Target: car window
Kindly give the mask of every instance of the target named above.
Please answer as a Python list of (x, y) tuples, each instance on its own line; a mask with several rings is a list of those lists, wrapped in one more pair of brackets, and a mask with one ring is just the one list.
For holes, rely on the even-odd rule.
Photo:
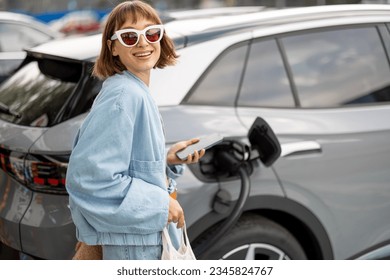
[(378, 32), (375, 27), (362, 27), (337, 30), (328, 30), (286, 37), (282, 39), (288, 60), (291, 67), (293, 77), (302, 107), (333, 107), (356, 104), (363, 104), (389, 101), (390, 70), (387, 57)]
[(185, 99), (184, 102), (188, 104), (224, 106), (233, 106), (237, 95), (240, 80), (241, 80), (243, 68), (248, 46), (248, 42), (244, 42), (246, 43), (230, 48), (220, 55), (216, 60), (201, 78), (200, 81)]
[(0, 52), (11, 52), (22, 51), (26, 48), (32, 47), (40, 44), (50, 40), (51, 38), (50, 36), (38, 30), (31, 27), (19, 24), (5, 23), (0, 23), (0, 35), (2, 39), (0, 42)]
[(4, 77), (8, 76), (10, 72), (17, 68), (21, 63), (21, 59), (14, 59), (10, 58), (12, 59), (0, 59), (0, 77)]
[(13, 123), (27, 126), (44, 127), (56, 124), (56, 119), (70, 96), (73, 92), (81, 76), (82, 70), (81, 64), (45, 59), (32, 61), (25, 65), (0, 86), (0, 118)]
[(78, 115), (84, 113), (88, 112), (91, 108), (94, 100), (100, 91), (102, 86), (102, 80), (99, 79), (95, 77), (89, 73), (87, 79), (80, 90), (81, 91), (75, 99), (73, 109), (72, 107), (70, 113), (69, 117), (73, 117)]
[(268, 40), (266, 41), (260, 41), (252, 43), (246, 70), (242, 85), (238, 102), (238, 106), (253, 106), (276, 107), (294, 107), (294, 101), (289, 82), (282, 59), (275, 40)]

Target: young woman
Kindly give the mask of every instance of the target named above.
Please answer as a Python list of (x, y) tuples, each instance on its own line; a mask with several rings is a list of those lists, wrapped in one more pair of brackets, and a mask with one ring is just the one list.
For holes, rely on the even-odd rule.
[(102, 37), (102, 48), (93, 71), (94, 75), (105, 80), (90, 112), (79, 130), (69, 162), (67, 177), (67, 187), (72, 217), (77, 229), (77, 239), (90, 245), (103, 245), (103, 259), (161, 259), (161, 230), (170, 223), (176, 223), (175, 227), (170, 226), (171, 235), (184, 225), (184, 214), (179, 202), (169, 195), (175, 190), (175, 178), (183, 172), (183, 163), (190, 164), (198, 161), (205, 151), (196, 152), (183, 162), (176, 156), (176, 152), (198, 141), (194, 139), (177, 143), (166, 152), (164, 134), (159, 111), (149, 91), (150, 73), (154, 67), (163, 68), (176, 62), (177, 57), (172, 40), (165, 34), (164, 27), (155, 10), (149, 5), (141, 1), (126, 1), (115, 7), (108, 18)]

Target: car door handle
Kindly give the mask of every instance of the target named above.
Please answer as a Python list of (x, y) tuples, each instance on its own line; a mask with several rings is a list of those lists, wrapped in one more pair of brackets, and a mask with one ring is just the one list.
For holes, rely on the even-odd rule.
[(321, 145), (318, 142), (314, 141), (301, 141), (299, 142), (285, 143), (281, 145), (281, 157), (285, 157), (298, 155), (315, 154), (321, 153), (322, 151)]

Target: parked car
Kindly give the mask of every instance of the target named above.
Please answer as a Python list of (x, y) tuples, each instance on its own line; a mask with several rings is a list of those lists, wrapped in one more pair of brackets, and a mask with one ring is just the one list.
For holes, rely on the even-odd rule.
[(62, 18), (49, 22), (49, 24), (53, 29), (58, 31), (67, 35), (84, 34), (96, 32), (99, 30), (100, 26), (99, 14), (92, 10), (78, 10), (80, 11), (75, 11), (65, 14)]
[[(197, 256), (204, 259), (383, 259), (390, 258), (390, 171), (390, 123), (390, 64), (390, 5), (338, 5), (287, 9), (238, 15), (216, 15), (205, 18), (175, 20), (166, 24), (167, 32), (174, 38), (180, 54), (180, 62), (174, 67), (153, 71), (150, 86), (165, 123), (167, 146), (182, 139), (215, 133), (224, 135), (226, 141), (248, 142), (247, 133), (254, 120), (260, 116), (271, 126), (281, 145), (281, 156), (270, 168), (258, 161), (248, 170), (251, 189), (238, 221), (208, 250), (202, 250), (234, 210), (243, 183), (238, 176), (222, 176), (213, 169), (215, 149), (209, 150), (199, 164), (189, 166), (178, 180), (179, 191), (178, 198), (184, 208), (190, 239)], [(102, 84), (89, 73), (99, 50), (101, 35), (48, 42), (30, 50), (22, 68), (0, 86), (0, 160), (0, 239), (4, 250), (11, 250), (23, 258), (70, 259), (74, 252), (75, 230), (69, 210), (65, 182), (66, 168), (74, 137)], [(233, 154), (247, 153), (239, 145), (231, 148)]]
[(0, 11), (0, 37), (2, 38), (0, 42), (0, 83), (4, 80), (19, 66), (26, 56), (24, 49), (33, 47), (56, 38), (60, 38), (62, 34), (55, 31), (45, 24), (30, 16), (22, 14), (9, 12)]

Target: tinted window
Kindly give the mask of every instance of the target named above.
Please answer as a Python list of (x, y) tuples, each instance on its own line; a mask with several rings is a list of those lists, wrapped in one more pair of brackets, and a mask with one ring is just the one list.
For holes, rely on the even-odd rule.
[(0, 118), (7, 121), (22, 125), (43, 127), (55, 124), (56, 118), (69, 97), (75, 89), (77, 83), (81, 76), (82, 67), (80, 64), (47, 60), (40, 60), (38, 61), (32, 61), (24, 66), (0, 86)]
[(291, 66), (294, 81), (297, 88), (302, 107), (331, 107), (343, 105), (389, 101), (390, 71), (387, 58), (378, 32), (375, 27), (349, 29), (333, 30), (287, 37), (283, 39), (288, 60)]
[(247, 51), (247, 44), (239, 46), (236, 46), (224, 52), (214, 63), (208, 70), (205, 75), (201, 78), (200, 82), (192, 93), (187, 99), (186, 102), (191, 104), (225, 106), (234, 106), (239, 84), (241, 77)]
[(76, 116), (83, 113), (87, 112), (91, 109), (93, 102), (100, 90), (102, 86), (102, 81), (95, 77), (90, 74), (89, 75), (88, 79), (87, 79), (84, 84), (80, 94), (78, 94), (77, 99), (74, 100), (74, 104), (73, 108), (68, 108), (71, 109), (71, 113), (70, 117)]
[(243, 106), (294, 107), (294, 102), (289, 83), (283, 62), (275, 40), (270, 40), (268, 41), (262, 41), (254, 42), (250, 49), (250, 53), (238, 103), (239, 105)]
[(32, 47), (50, 40), (52, 38), (44, 33), (33, 28), (26, 26), (18, 24), (0, 23), (0, 34), (3, 39), (0, 42), (0, 52), (10, 52), (21, 51), (28, 47)]
[(0, 80), (1, 82), (4, 77), (4, 79), (14, 70), (20, 65), (22, 60), (20, 59), (0, 59)]

